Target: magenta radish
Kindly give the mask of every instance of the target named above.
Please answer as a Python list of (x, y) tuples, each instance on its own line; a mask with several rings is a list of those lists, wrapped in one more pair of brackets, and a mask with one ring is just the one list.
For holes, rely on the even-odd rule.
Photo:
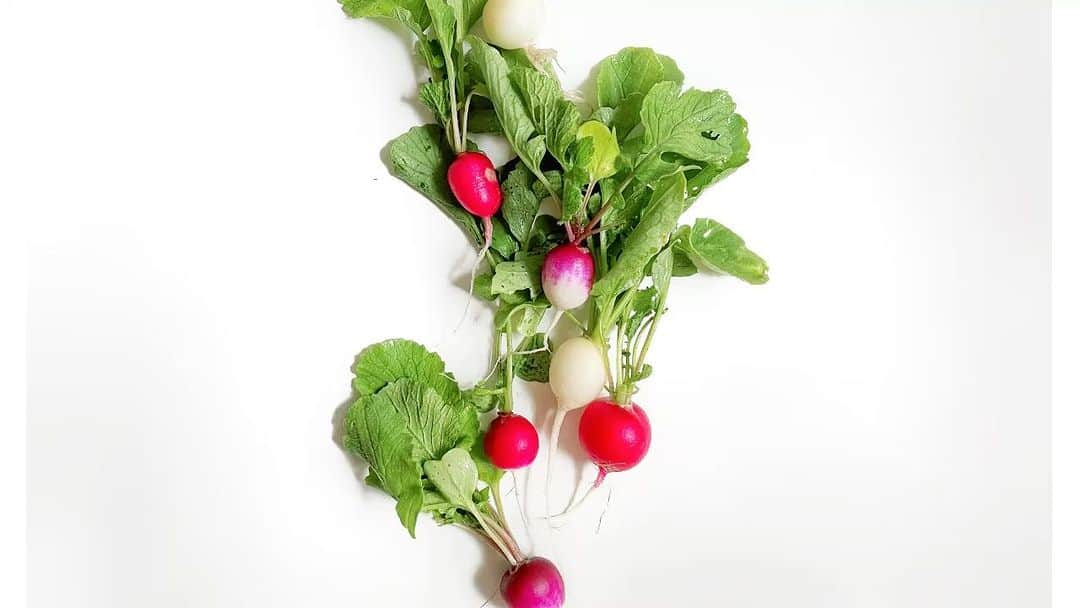
[(583, 337), (576, 337), (565, 341), (555, 350), (549, 365), (549, 384), (555, 396), (555, 410), (550, 436), (546, 480), (547, 515), (551, 516), (550, 499), (551, 476), (561, 427), (567, 412), (584, 406), (595, 398), (603, 389), (606, 378), (606, 370), (604, 360), (600, 350), (592, 341)]
[(528, 466), (534, 461), (539, 449), (538, 433), (532, 423), (526, 417), (506, 412), (502, 412), (492, 421), (484, 438), (484, 450), (489, 459), (496, 467), (506, 470), (514, 470)]
[(643, 409), (635, 404), (621, 405), (610, 399), (604, 398), (594, 400), (586, 406), (579, 424), (579, 442), (590, 458), (598, 466), (598, 474), (593, 484), (581, 498), (556, 517), (563, 517), (584, 503), (595, 490), (601, 486), (608, 473), (624, 471), (633, 468), (643, 460), (647, 453), (651, 442), (651, 425)]
[(543, 292), (554, 308), (560, 311), (572, 310), (581, 306), (588, 300), (594, 279), (594, 261), (587, 249), (577, 244), (567, 243), (554, 248), (548, 252), (544, 260), (541, 276)]
[(579, 427), (579, 440), (583, 448), (601, 472), (601, 478), (608, 473), (628, 470), (640, 463), (647, 453), (651, 442), (651, 427), (647, 416), (641, 407), (635, 404), (624, 406), (606, 398), (596, 400), (588, 404), (582, 416)]
[(501, 595), (509, 608), (561, 608), (565, 600), (565, 587), (560, 573), (552, 562), (542, 557), (533, 557), (514, 565), (503, 574), (500, 587)]
[(500, 210), (502, 202), (502, 193), (494, 166), (490, 159), (483, 152), (467, 151), (459, 153), (447, 170), (447, 180), (452, 193), (464, 209), (471, 214), (481, 218), (483, 226), (483, 245), (472, 268), (469, 286), (469, 293), (459, 325), (466, 318), (473, 291), (477, 269), (491, 246), (493, 234), (492, 216)]
[(500, 210), (502, 199), (502, 194), (494, 166), (489, 158), (482, 152), (467, 151), (460, 153), (450, 165), (447, 172), (447, 180), (451, 190), (457, 200), (467, 211), (483, 220), (485, 231), (485, 249), (491, 244), (491, 217)]

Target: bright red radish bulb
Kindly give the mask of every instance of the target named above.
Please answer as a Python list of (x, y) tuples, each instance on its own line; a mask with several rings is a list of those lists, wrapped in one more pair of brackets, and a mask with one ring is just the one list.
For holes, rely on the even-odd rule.
[(562, 577), (555, 565), (550, 561), (541, 557), (533, 557), (512, 567), (503, 574), (500, 588), (503, 599), (510, 608), (561, 608), (565, 600), (565, 589)]
[(644, 410), (634, 403), (627, 408), (608, 399), (596, 399), (586, 406), (581, 418), (579, 428), (579, 440), (589, 457), (601, 470), (602, 474), (627, 470), (637, 465), (647, 454), (651, 440), (651, 427)]
[(470, 213), (481, 218), (489, 218), (499, 211), (502, 201), (502, 194), (495, 169), (490, 159), (481, 152), (467, 151), (459, 154), (455, 160), (451, 163), (447, 172), (447, 179), (452, 192), (461, 205)]
[(492, 421), (484, 438), (484, 450), (492, 464), (501, 469), (512, 470), (528, 466), (535, 460), (539, 447), (538, 433), (532, 423), (525, 417), (512, 413), (502, 412)]
[(594, 261), (588, 250), (582, 246), (567, 242), (549, 251), (544, 260), (541, 277), (544, 294), (556, 310), (572, 310), (584, 304), (588, 299), (594, 279)]

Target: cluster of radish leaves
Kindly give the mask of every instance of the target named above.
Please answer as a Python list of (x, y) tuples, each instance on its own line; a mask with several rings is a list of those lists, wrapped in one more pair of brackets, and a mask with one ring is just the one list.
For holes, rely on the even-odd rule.
[[(595, 278), (584, 319), (568, 316), (603, 353), (607, 389), (616, 404), (626, 405), (652, 369), (645, 360), (665, 308), (672, 278), (702, 273), (731, 275), (754, 285), (767, 281), (767, 264), (732, 231), (711, 218), (680, 224), (680, 219), (704, 191), (748, 161), (747, 126), (727, 92), (683, 89), (683, 74), (672, 59), (646, 48), (627, 48), (603, 60), (596, 70), (596, 96), (585, 109), (567, 97), (550, 62), (526, 51), (499, 49), (470, 33), (483, 12), (486, 0), (339, 0), (348, 16), (395, 20), (416, 35), (415, 51), (431, 76), (420, 86), (418, 98), (431, 111), (433, 123), (413, 128), (391, 142), (388, 149), (392, 173), (429, 199), (462, 229), (483, 253), (485, 265), (472, 284), (473, 293), (495, 305), (492, 373), (468, 390), (462, 390), (437, 355), (410, 341), (392, 340), (368, 347), (356, 360), (354, 387), (359, 396), (346, 415), (346, 444), (371, 464), (368, 482), (395, 497), (400, 520), (412, 535), (420, 512), (475, 532), (515, 564), (523, 558), (508, 528), (498, 491), (502, 471), (489, 463), (482, 448), (481, 415), (492, 410), (512, 412), (514, 378), (547, 383), (551, 353), (545, 319), (551, 305), (543, 291), (541, 272), (547, 252), (569, 241), (585, 246), (593, 259)], [(462, 208), (447, 184), (447, 169), (461, 152), (476, 149), (469, 133), (501, 134), (518, 157), (497, 170), (503, 205), (493, 217), (480, 219)]]

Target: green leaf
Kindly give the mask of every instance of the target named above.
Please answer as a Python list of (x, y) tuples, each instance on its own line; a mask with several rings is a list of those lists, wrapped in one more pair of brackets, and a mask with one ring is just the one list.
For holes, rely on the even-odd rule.
[(543, 260), (541, 256), (530, 256), (526, 259), (509, 262), (502, 262), (497, 265), (491, 285), (491, 292), (496, 295), (510, 293), (522, 290), (528, 290), (533, 294), (538, 293), (541, 287), (540, 276), (540, 270)]
[(543, 73), (530, 68), (520, 68), (509, 71), (510, 79), (525, 104), (533, 125), (537, 132), (544, 136), (547, 149), (564, 168), (568, 167), (567, 149), (575, 139), (575, 134), (581, 119), (580, 114), (575, 105), (567, 99), (557, 80)]
[(429, 351), (423, 346), (413, 341), (401, 339), (391, 339), (368, 346), (357, 356), (352, 369), (355, 376), (352, 383), (354, 389), (361, 396), (375, 394), (391, 383), (401, 379), (411, 379), (421, 385), (433, 387), (444, 399), (453, 400), (459, 398), (460, 389), (452, 376), (445, 371), (445, 364), (438, 355)]
[(576, 141), (573, 148), (573, 156), (570, 168), (563, 174), (562, 183), (562, 210), (561, 221), (569, 222), (578, 216), (585, 205), (583, 190), (590, 181), (589, 169), (592, 164), (594, 145), (592, 137)]
[(540, 173), (540, 165), (546, 150), (543, 136), (538, 134), (525, 105), (515, 89), (509, 77), (509, 68), (505, 59), (498, 51), (476, 36), (469, 36), (467, 40), (471, 48), (468, 53), (468, 59), (478, 70), (493, 104), (504, 134), (514, 150), (530, 170), (535, 174)]
[(687, 170), (688, 191), (689, 197), (687, 206), (699, 197), (705, 188), (720, 181), (725, 178), (747, 162), (750, 146), (746, 121), (740, 114), (733, 114), (728, 122), (728, 132), (732, 142), (732, 154), (724, 163), (717, 165), (708, 165), (700, 169)]
[(661, 301), (665, 300), (669, 289), (671, 279), (673, 275), (674, 257), (672, 246), (668, 246), (659, 253), (653, 261), (651, 271), (651, 276), (653, 284), (657, 291)]
[(457, 203), (449, 189), (446, 179), (447, 170), (454, 157), (443, 135), (443, 131), (438, 125), (427, 125), (413, 128), (389, 143), (388, 150), (392, 174), (412, 187), (430, 200), (461, 227), (464, 232), (478, 245), (483, 243), (483, 236), (476, 220)]
[(698, 219), (679, 241), (679, 247), (685, 251), (698, 267), (731, 275), (753, 284), (762, 284), (768, 281), (768, 266), (762, 258), (746, 247), (743, 239), (727, 228), (714, 220), (708, 219)]
[(439, 122), (444, 125), (450, 120), (450, 113), (449, 90), (448, 81), (443, 80), (436, 82), (427, 82), (422, 85), (419, 90), (419, 99), (432, 113)]
[(425, 0), (339, 0), (343, 10), (349, 17), (358, 18), (380, 18), (399, 19), (400, 11), (406, 11), (421, 25), (421, 29), (425, 29), (429, 21), (429, 16), (425, 6)]
[(649, 262), (667, 243), (682, 211), (685, 196), (686, 180), (680, 172), (659, 182), (643, 213), (640, 221), (627, 238), (622, 251), (606, 275), (594, 284), (592, 294), (599, 298), (612, 298), (627, 289), (635, 287), (640, 281)]
[(646, 95), (656, 83), (667, 80), (682, 85), (683, 75), (671, 58), (658, 54), (650, 48), (630, 47), (621, 50), (616, 54), (605, 58), (600, 64), (597, 76), (597, 100), (600, 107), (616, 108), (633, 94)]
[(734, 150), (730, 122), (735, 106), (729, 95), (723, 91), (703, 91), (691, 89), (680, 95), (678, 84), (671, 82), (661, 82), (652, 88), (642, 103), (641, 115), (644, 128), (641, 156), (635, 164), (639, 179), (647, 181), (658, 176), (667, 175), (677, 170), (678, 166), (665, 159), (664, 154), (674, 154), (698, 164), (724, 165), (732, 156)]
[(482, 439), (474, 444), (471, 454), (478, 471), (478, 477), (493, 493), (498, 491), (500, 482), (504, 474), (504, 470), (500, 469), (491, 463), (484, 450)]
[(698, 271), (697, 267), (689, 256), (680, 245), (678, 234), (685, 228), (689, 228), (684, 226), (680, 228), (672, 239), (676, 246), (673, 249), (673, 263), (672, 274), (676, 277), (686, 277), (695, 275)]
[(491, 249), (504, 258), (511, 258), (518, 252), (519, 248), (518, 244), (511, 234), (506, 224), (499, 217), (492, 217), (492, 223), (493, 227)]
[(533, 192), (532, 187), (533, 178), (524, 165), (519, 163), (508, 174), (502, 185), (504, 200), (501, 212), (506, 221), (510, 231), (519, 242), (526, 243), (530, 234), (540, 206), (540, 198)]
[(577, 140), (588, 138), (592, 143), (592, 154), (587, 167), (590, 180), (594, 182), (609, 177), (615, 173), (615, 162), (620, 152), (618, 143), (615, 137), (605, 125), (598, 121), (591, 120), (582, 124), (577, 131)]
[[(458, 48), (457, 29), (458, 20), (455, 14), (455, 10), (447, 0), (425, 0), (432, 22), (432, 28), (442, 53), (450, 89), (456, 94), (462, 92), (458, 82), (458, 71), (454, 57)], [(458, 108), (454, 107), (451, 111), (456, 112)]]
[(517, 377), (526, 381), (545, 383), (549, 381), (549, 370), (552, 353), (546, 346), (546, 333), (534, 333), (519, 344), (518, 350), (529, 354), (515, 355), (514, 360), (514, 372)]
[(396, 507), (399, 518), (411, 536), (415, 537), (415, 527), (422, 501), (421, 474), (420, 464), (414, 459), (412, 439), (395, 408), (386, 404), (385, 399), (374, 395), (368, 395), (360, 398), (350, 406), (345, 419), (345, 445), (351, 451), (362, 456), (370, 465), (369, 483), (373, 476), (378, 480), (377, 486), (399, 501)]
[(597, 76), (597, 94), (599, 106), (613, 109), (608, 125), (614, 129), (620, 140), (626, 139), (641, 121), (640, 113), (643, 99), (656, 84), (663, 81), (670, 81), (681, 87), (683, 75), (671, 58), (656, 53), (652, 49), (631, 47), (605, 59), (600, 64)]
[(627, 312), (627, 317), (625, 323), (625, 331), (627, 336), (635, 336), (645, 320), (647, 318), (656, 311), (658, 299), (658, 294), (657, 289), (653, 286), (643, 289), (639, 289), (634, 295)]
[(471, 511), (475, 509), (473, 497), (479, 479), (476, 465), (468, 452), (458, 447), (449, 451), (440, 460), (429, 460), (423, 464), (423, 469), (428, 478), (451, 504)]
[(527, 301), (515, 304), (504, 303), (496, 313), (494, 321), (496, 330), (502, 332), (510, 332), (525, 335), (531, 335), (535, 332), (549, 305), (544, 301)]

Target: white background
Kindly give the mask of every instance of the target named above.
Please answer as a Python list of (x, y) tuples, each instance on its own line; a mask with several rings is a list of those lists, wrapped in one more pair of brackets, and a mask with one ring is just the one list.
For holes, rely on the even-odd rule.
[[(703, 277), (678, 283), (653, 356), (658, 372), (640, 396), (654, 423), (654, 450), (639, 470), (610, 478), (617, 493), (598, 536), (592, 533), (602, 500), (558, 536), (538, 533), (538, 551), (556, 557), (567, 578), (572, 606), (1038, 606), (1047, 604), (1049, 387), (1048, 26), (1046, 9), (1033, 3), (891, 9), (822, 3), (817, 10), (669, 0), (662, 13), (637, 2), (553, 2), (545, 44), (559, 49), (568, 85), (577, 86), (595, 61), (627, 44), (646, 44), (677, 57), (691, 85), (730, 89), (751, 124), (752, 162), (693, 209), (731, 225), (771, 261), (773, 282), (763, 288)], [(499, 578), (495, 560), (460, 532), (424, 525), (410, 542), (384, 497), (362, 487), (330, 437), (332, 410), (348, 397), (348, 365), (355, 351), (375, 340), (400, 334), (436, 345), (463, 379), (484, 371), (487, 315), (452, 335), (463, 296), (452, 284), (467, 267), (470, 253), (454, 227), (386, 173), (378, 154), (385, 141), (422, 119), (409, 103), (416, 81), (402, 38), (376, 23), (347, 22), (331, 3), (169, 6), (120, 2), (103, 5), (40, 6), (15, 15), (47, 26), (27, 50), (36, 60), (13, 69), (35, 92), (15, 105), (29, 119), (13, 127), (26, 146), (11, 168), (44, 213), (30, 228), (29, 455), (30, 595), (34, 606), (480, 605)], [(545, 392), (520, 391), (544, 409)]]

